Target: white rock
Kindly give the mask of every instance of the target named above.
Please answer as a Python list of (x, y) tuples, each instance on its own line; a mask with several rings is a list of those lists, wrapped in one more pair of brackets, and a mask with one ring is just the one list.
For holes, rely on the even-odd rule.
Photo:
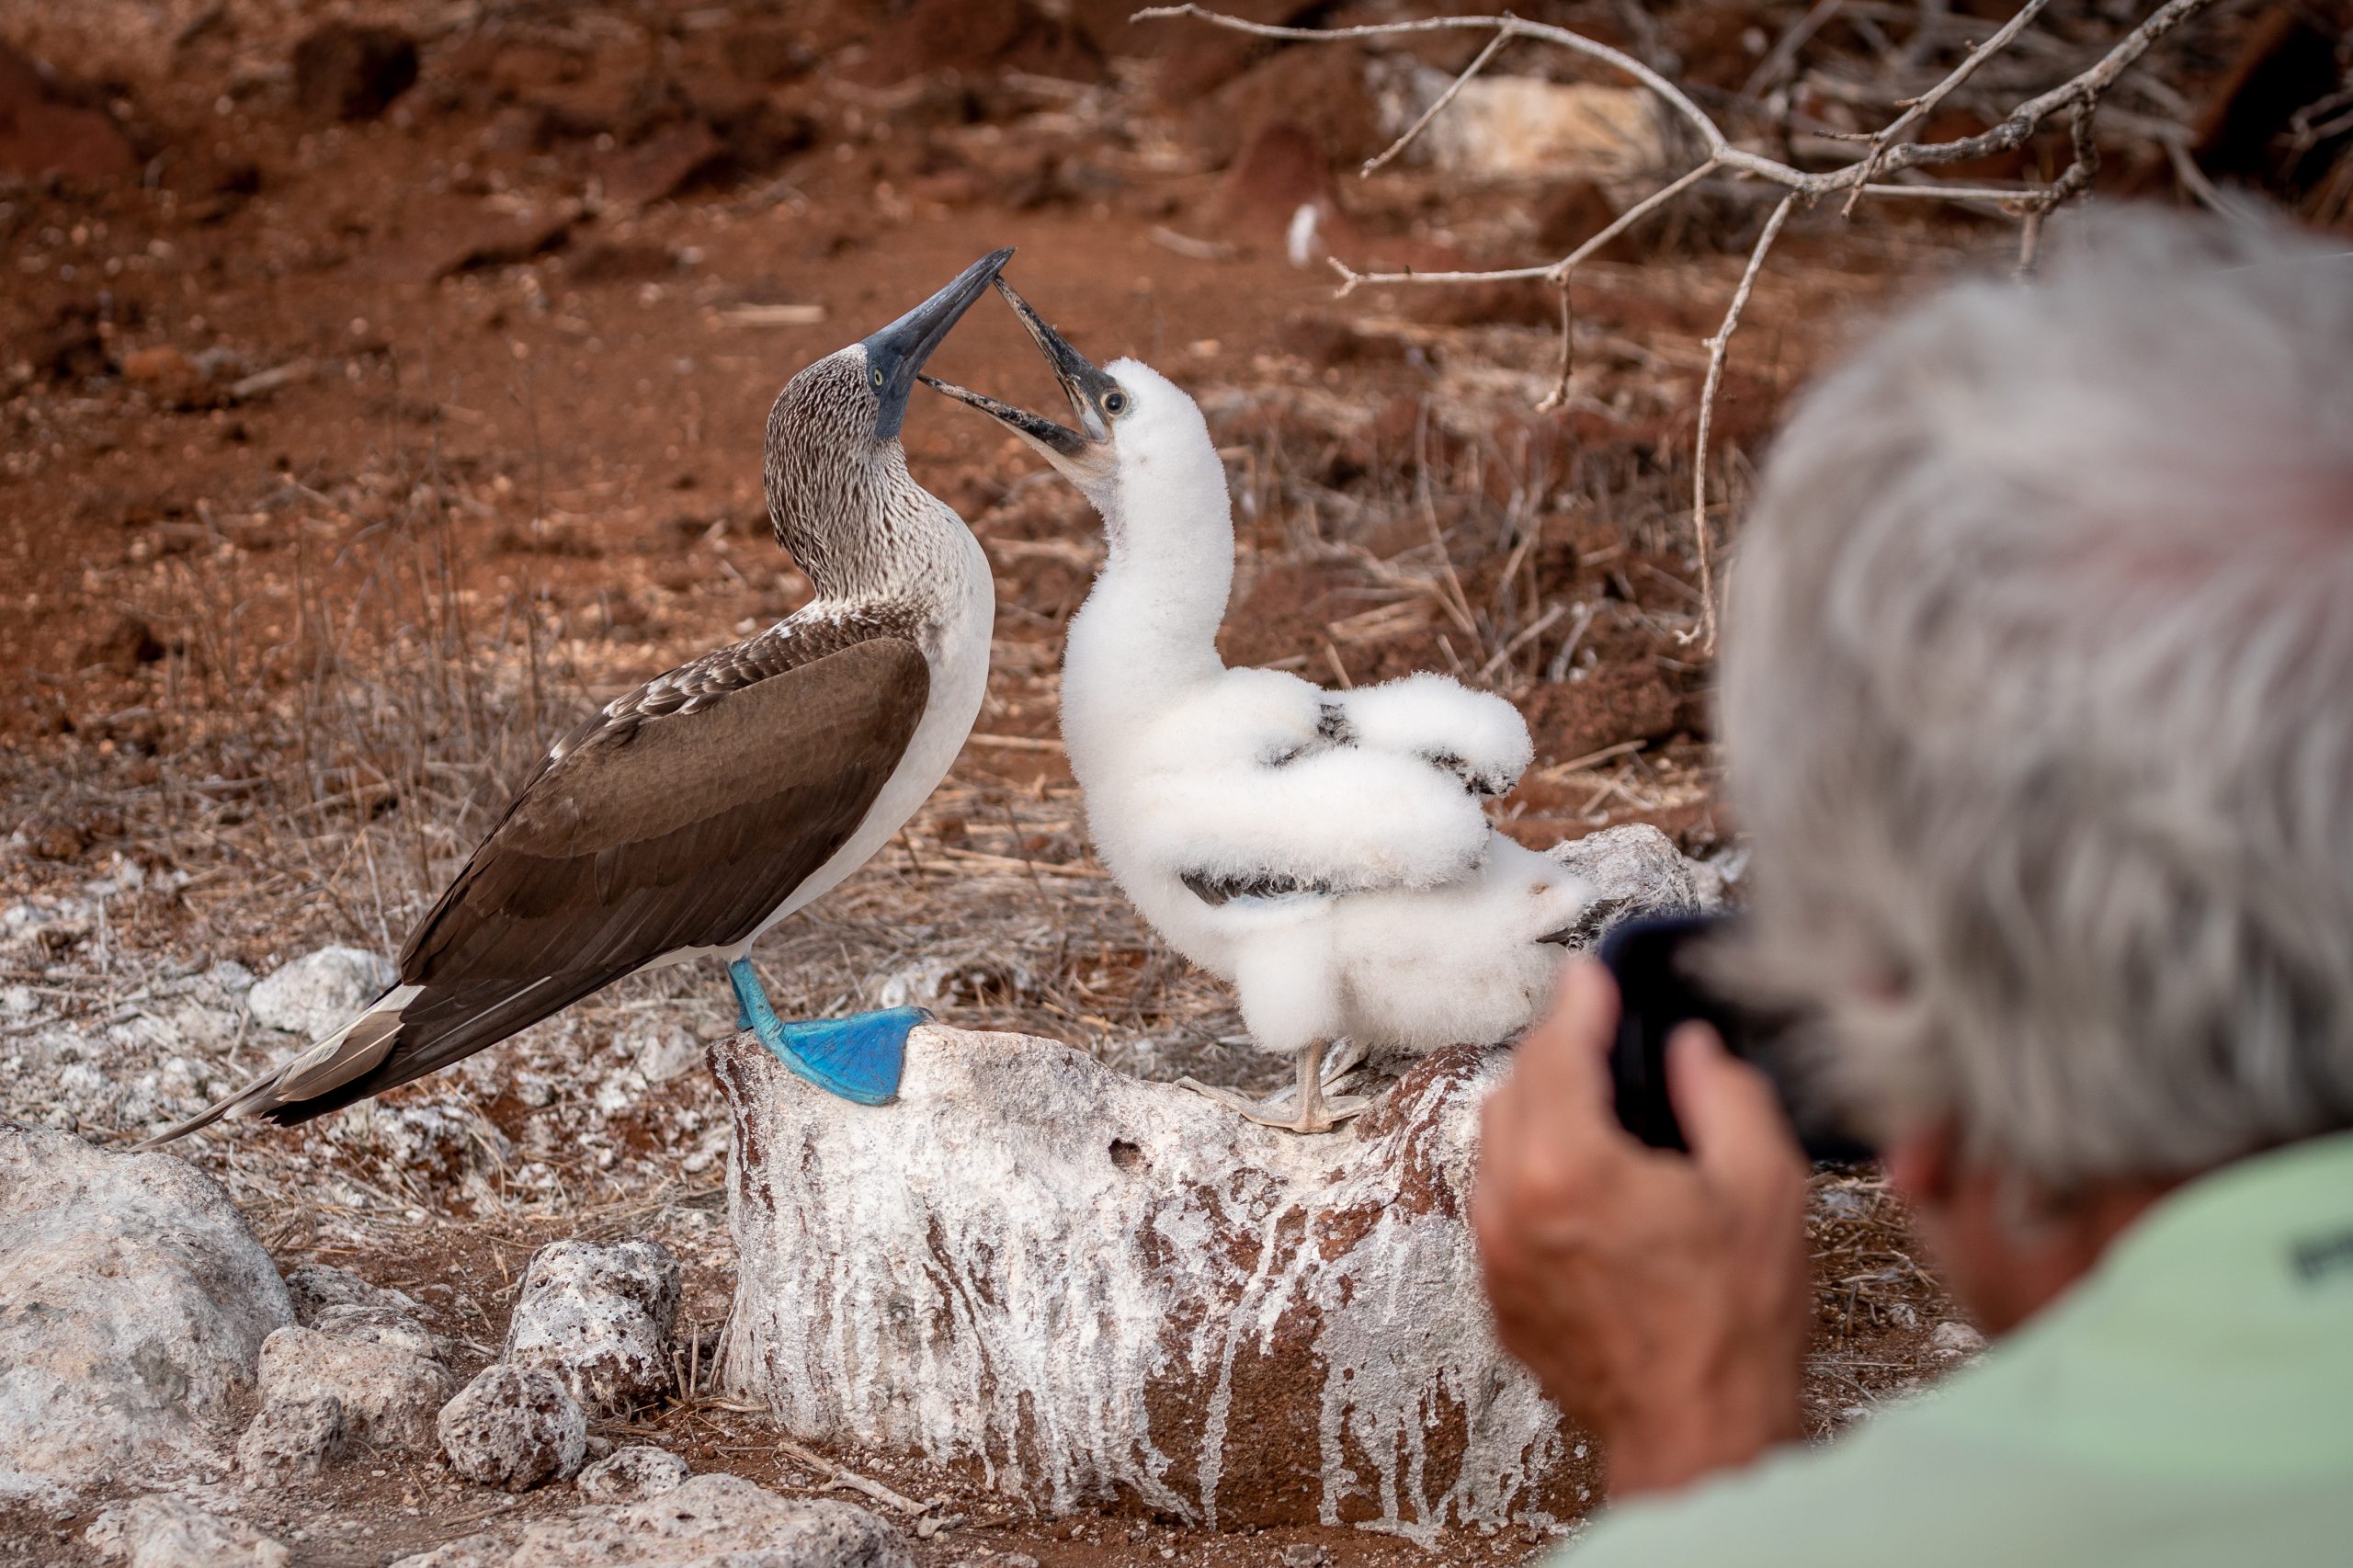
[(378, 954), (347, 946), (329, 946), (288, 962), (254, 985), (245, 1001), (256, 1022), (315, 1041), (340, 1028), (397, 981), (395, 966)]
[(1051, 1041), (926, 1027), (912, 1037), (899, 1102), (875, 1110), (814, 1091), (746, 1035), (714, 1046), (711, 1057), (734, 1112), (729, 1207), (741, 1268), (723, 1369), (730, 1387), (769, 1404), (790, 1432), (978, 1463), (993, 1484), (1055, 1511), (1117, 1501), (1216, 1527), (1365, 1521), (1410, 1535), (1575, 1512), (1578, 1485), (1598, 1486), (1591, 1463), (1574, 1459), (1558, 1414), (1493, 1338), (1465, 1215), (1480, 1100), (1501, 1069), (1501, 1053), (1452, 1050), (1415, 1063), (1388, 1098), (1339, 1134), (1305, 1139), (1255, 1126), (1185, 1089), (1131, 1079)]
[(1665, 834), (1649, 824), (1631, 824), (1606, 829), (1556, 846), (1546, 855), (1589, 883), (1597, 891), (1594, 902), (1580, 915), (1573, 949), (1590, 946), (1622, 920), (1634, 917), (1698, 915), (1721, 909), (1724, 901), (1722, 881), (1710, 868), (1683, 855)]
[(352, 1438), (375, 1447), (430, 1451), (435, 1445), (435, 1419), (454, 1386), (432, 1335), (408, 1316), (382, 1307), (339, 1305), (320, 1310), (312, 1326), (290, 1325), (273, 1332), (260, 1347), (259, 1381), (264, 1405), (305, 1403), (331, 1396), (341, 1404)]
[(494, 1363), (485, 1369), (440, 1411), (438, 1426), (439, 1441), (453, 1469), (467, 1479), (517, 1492), (574, 1474), (582, 1464), (586, 1444), (585, 1416), (559, 1377), (546, 1369)]
[(581, 1470), (574, 1484), (586, 1497), (599, 1502), (629, 1502), (653, 1497), (676, 1489), (688, 1479), (691, 1468), (678, 1456), (648, 1445), (632, 1445), (620, 1449)]
[(620, 1563), (643, 1568), (909, 1568), (910, 1559), (897, 1533), (872, 1514), (842, 1501), (786, 1499), (734, 1475), (711, 1472), (659, 1495), (632, 1504), (587, 1506), (564, 1518), (532, 1525), (517, 1537), (503, 1531), (487, 1531), (395, 1562), (392, 1568), (578, 1568)]
[(0, 908), (0, 947), (31, 947), (47, 937), (63, 947), (85, 936), (94, 925), (97, 913), (96, 902), (66, 896), (18, 901)]
[(280, 1568), (290, 1561), (289, 1549), (241, 1520), (220, 1518), (184, 1500), (166, 1495), (155, 1495), (107, 1506), (85, 1533), (85, 1540), (105, 1561), (126, 1562), (130, 1568)]
[[(1421, 135), (1414, 156), (1458, 176), (1483, 181), (1595, 179), (1612, 186), (1664, 175), (1672, 149), (1671, 128), (1653, 95), (1640, 87), (1487, 74), (1461, 85), (1452, 100)], [(1404, 57), (1371, 75), (1370, 84), (1388, 135), (1402, 133), (1455, 84), (1450, 74)]]
[(1938, 1324), (1930, 1335), (1929, 1345), (1932, 1351), (1940, 1355), (1954, 1357), (1972, 1356), (1984, 1349), (1987, 1342), (1984, 1335), (1971, 1324), (1956, 1320), (1950, 1320)]
[(674, 1079), (700, 1064), (703, 1057), (703, 1044), (684, 1026), (667, 1022), (650, 1028), (638, 1044), (633, 1060), (634, 1068), (648, 1083), (658, 1084)]
[(265, 1405), (241, 1437), (236, 1449), (238, 1469), (256, 1483), (276, 1483), (293, 1477), (314, 1476), (348, 1449), (350, 1426), (340, 1398), (327, 1394), (302, 1400), (284, 1400)]
[(170, 1154), (111, 1153), (69, 1135), (0, 1122), (0, 1496), (68, 1494), (106, 1482), (122, 1482), (185, 1467), (221, 1465), (233, 1403), (250, 1385), (264, 1336), (291, 1320), (290, 1301), (274, 1267), (221, 1187)]
[(680, 1276), (676, 1259), (657, 1242), (637, 1239), (608, 1245), (564, 1240), (543, 1246), (531, 1257), (509, 1324), (503, 1358), (514, 1364), (544, 1367), (559, 1375), (585, 1412), (599, 1417), (621, 1415), (667, 1392), (674, 1381), (668, 1343), (679, 1300)]
[(638, 1102), (650, 1085), (647, 1077), (632, 1066), (617, 1069), (606, 1074), (598, 1083), (590, 1098), (591, 1103), (607, 1117), (616, 1116)]

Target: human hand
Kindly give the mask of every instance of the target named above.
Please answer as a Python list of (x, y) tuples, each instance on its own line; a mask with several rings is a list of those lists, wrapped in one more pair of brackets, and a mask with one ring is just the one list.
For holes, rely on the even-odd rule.
[(1613, 1495), (1678, 1486), (1711, 1470), (1742, 1464), (1800, 1433), (1799, 1392), (1811, 1281), (1803, 1223), (1808, 1168), (1768, 1082), (1755, 1069), (1732, 1058), (1706, 1025), (1687, 1025), (1669, 1040), (1669, 1091), (1691, 1154), (1650, 1150), (1616, 1122), (1607, 1061), (1620, 1006), (1614, 980), (1589, 958), (1566, 965), (1552, 1011), (1519, 1044), (1509, 1076), (1486, 1102), (1472, 1219), (1500, 1336), (1568, 1415), (1603, 1439)]

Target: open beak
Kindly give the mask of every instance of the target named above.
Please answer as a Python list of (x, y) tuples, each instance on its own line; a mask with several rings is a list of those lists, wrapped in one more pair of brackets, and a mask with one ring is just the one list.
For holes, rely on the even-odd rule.
[(874, 432), (876, 440), (892, 439), (899, 434), (914, 384), (929, 356), (1015, 253), (1011, 246), (995, 251), (969, 267), (947, 286), (884, 328), (864, 339), (869, 376), (880, 403)]
[(1000, 276), (994, 280), (998, 292), (1006, 300), (1051, 369), (1070, 405), (1076, 430), (968, 389), (926, 375), (919, 378), (931, 388), (994, 416), (1042, 454), (1063, 474), (1076, 482), (1097, 477), (1108, 465), (1110, 432), (1098, 407), (1101, 396), (1117, 383), (1074, 349)]

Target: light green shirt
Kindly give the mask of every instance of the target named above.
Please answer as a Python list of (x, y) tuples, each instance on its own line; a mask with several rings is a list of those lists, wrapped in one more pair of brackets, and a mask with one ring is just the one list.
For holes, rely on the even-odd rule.
[(2234, 1164), (2168, 1196), (2121, 1235), (2084, 1282), (1963, 1370), (1821, 1449), (1790, 1450), (1684, 1492), (1613, 1506), (1555, 1560), (1559, 1568), (1827, 1568), (1880, 1562), (1907, 1568), (2267, 1568), (2292, 1564), (2353, 1568), (2353, 1135), (2342, 1133)]

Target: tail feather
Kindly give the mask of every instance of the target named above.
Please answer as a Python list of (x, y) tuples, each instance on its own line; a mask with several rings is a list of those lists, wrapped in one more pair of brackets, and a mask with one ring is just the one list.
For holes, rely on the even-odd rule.
[(392, 1050), (401, 1028), (403, 1009), (421, 994), (422, 987), (404, 985), (387, 990), (349, 1023), (291, 1058), (270, 1068), (180, 1123), (153, 1135), (135, 1146), (140, 1152), (155, 1148), (210, 1125), (229, 1114), (257, 1110), (263, 1114), (277, 1105), (326, 1092), (376, 1067)]
[(142, 1152), (166, 1144), (233, 1114), (259, 1116), (284, 1127), (305, 1121), (433, 1072), (512, 1035), (619, 978), (614, 972), (591, 971), (517, 982), (490, 982), (446, 987), (409, 984), (389, 991), (349, 1024), (198, 1112), (134, 1146)]
[(212, 1103), (193, 1116), (133, 1145), (132, 1152), (146, 1152), (154, 1150), (212, 1124), (226, 1116), (241, 1110), (255, 1099), (267, 1093), (275, 1082), (275, 1072), (267, 1074)]
[(302, 1096), (283, 1096), (252, 1111), (279, 1126), (291, 1126), (328, 1113), (427, 1074), (519, 1032), (609, 983), (621, 971), (553, 975), (528, 982), (472, 985), (427, 991), (406, 1005), (389, 1051), (366, 1071)]

